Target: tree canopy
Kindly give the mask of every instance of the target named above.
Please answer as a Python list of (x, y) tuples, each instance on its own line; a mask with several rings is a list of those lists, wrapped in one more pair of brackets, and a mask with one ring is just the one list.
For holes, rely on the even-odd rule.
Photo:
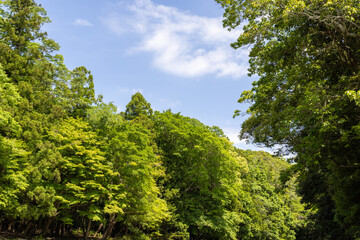
[[(84, 65), (71, 70), (66, 67), (62, 56), (55, 53), (60, 47), (42, 31), (42, 25), (49, 22), (46, 11), (33, 0), (0, 1), (0, 235), (4, 232), (30, 238), (47, 237), (108, 239), (114, 237), (123, 239), (293, 239), (305, 223), (307, 212), (295, 191), (295, 181), (289, 181), (286, 188), (279, 180), (280, 170), (293, 171), (285, 160), (263, 152), (243, 151), (235, 148), (219, 127), (205, 125), (198, 120), (168, 111), (163, 112), (153, 111), (150, 104), (141, 93), (134, 93), (124, 112), (118, 112), (116, 106), (111, 103), (104, 103), (101, 96), (96, 96), (94, 88), (94, 77)], [(348, 92), (346, 96), (354, 98), (350, 101), (357, 104), (356, 93)], [(307, 200), (313, 197), (308, 190)]]
[[(360, 227), (358, 219), (360, 218), (359, 186), (360, 154), (360, 107), (359, 102), (360, 86), (359, 69), (360, 23), (359, 2), (351, 0), (338, 1), (322, 0), (302, 0), (298, 1), (288, 0), (262, 0), (258, 1), (242, 0), (217, 0), (225, 9), (223, 25), (230, 30), (241, 26), (243, 31), (237, 40), (232, 45), (235, 49), (245, 46), (250, 46), (250, 75), (257, 74), (260, 78), (253, 83), (252, 89), (242, 93), (239, 102), (250, 102), (248, 119), (242, 124), (241, 137), (269, 147), (281, 146), (281, 152), (295, 154), (293, 172), (298, 172), (301, 192), (305, 201), (323, 213), (327, 212), (341, 233), (345, 230), (348, 235), (360, 238)], [(323, 211), (329, 206), (334, 206), (329, 210)], [(319, 184), (313, 184), (316, 178)], [(321, 239), (328, 238), (327, 233)], [(345, 234), (341, 238), (345, 239)]]

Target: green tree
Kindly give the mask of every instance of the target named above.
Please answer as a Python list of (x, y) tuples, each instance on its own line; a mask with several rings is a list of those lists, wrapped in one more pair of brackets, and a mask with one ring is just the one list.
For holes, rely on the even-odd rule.
[(42, 136), (50, 125), (58, 120), (67, 116), (67, 115), (84, 117), (86, 109), (96, 101), (94, 93), (93, 77), (85, 67), (79, 67), (70, 72), (63, 63), (63, 57), (53, 53), (60, 48), (57, 43), (47, 37), (47, 33), (41, 30), (43, 24), (50, 22), (45, 10), (33, 0), (16, 0), (12, 1), (2, 1), (0, 13), (0, 62), (3, 66), (3, 69), (11, 81), (17, 88), (22, 99), (15, 117), (22, 127), (23, 131), (22, 136), (29, 142), (36, 145), (36, 141), (40, 140)]
[[(16, 88), (9, 80), (2, 69), (1, 63), (0, 66), (0, 215), (13, 220), (19, 213), (17, 210), (20, 204), (19, 194), (25, 191), (28, 185), (28, 182), (25, 176), (26, 175), (24, 169), (26, 165), (26, 158), (28, 153), (25, 149), (24, 143), (18, 138), (21, 128), (19, 124), (14, 118), (14, 113), (17, 109), (20, 100), (20, 96)], [(2, 223), (2, 217), (0, 217), (0, 227)]]
[(70, 107), (69, 111), (71, 115), (81, 117), (85, 117), (86, 113), (86, 109), (88, 109), (96, 101), (93, 81), (93, 77), (90, 72), (84, 67), (76, 67), (71, 73), (72, 76), (70, 82), (70, 91), (71, 93), (69, 97), (70, 101)]
[[(1, 141), (7, 144), (7, 157), (1, 157), (4, 162), (3, 183), (2, 189), (12, 201), (7, 203), (5, 214), (9, 230), (18, 230), (14, 227), (21, 228), (21, 224), (14, 225), (15, 221), (27, 222), (49, 214), (53, 211), (53, 206), (47, 198), (53, 194), (52, 190), (38, 185), (39, 180), (41, 165), (33, 165), (45, 145), (42, 139), (48, 128), (57, 116), (61, 115), (61, 111), (55, 107), (56, 100), (52, 95), (52, 87), (53, 81), (51, 77), (52, 69), (52, 52), (58, 48), (57, 44), (46, 36), (40, 29), (43, 24), (49, 21), (44, 10), (33, 1), (29, 0), (20, 0), (16, 1), (0, 1), (0, 62), (4, 73), (7, 77), (7, 81), (0, 83), (5, 91), (1, 98), (6, 99), (8, 94), (12, 95), (12, 100), (1, 106), (7, 113), (7, 126), (3, 129)], [(29, 222), (27, 226), (21, 230), (27, 232), (32, 226)]]
[[(0, 123), (1, 133), (0, 140), (1, 144), (1, 183), (5, 183), (0, 189), (7, 197), (0, 200), (4, 208), (8, 229), (31, 233), (37, 231), (46, 234), (52, 221), (58, 214), (59, 202), (57, 184), (61, 180), (57, 163), (67, 154), (57, 147), (59, 143), (53, 138), (49, 137), (54, 129), (62, 123), (67, 127), (67, 121), (63, 120), (69, 115), (83, 117), (85, 111), (94, 101), (92, 77), (84, 67), (77, 68), (71, 72), (64, 66), (62, 56), (52, 54), (60, 48), (54, 41), (48, 38), (46, 33), (41, 30), (42, 25), (49, 22), (44, 9), (32, 0), (0, 1), (0, 41), (1, 91)], [(74, 135), (85, 128), (75, 121)], [(73, 145), (81, 145), (78, 140), (74, 140)], [(79, 152), (73, 151), (74, 155)], [(77, 158), (73, 155), (73, 160)]]
[[(122, 116), (116, 113), (116, 107), (111, 104), (101, 104), (88, 110), (88, 118), (91, 125), (98, 130), (99, 137), (107, 143), (102, 146), (106, 159), (112, 167), (115, 175), (112, 181), (112, 189), (111, 196), (106, 203), (105, 207), (107, 215), (107, 227), (104, 233), (104, 237), (109, 237), (113, 231), (118, 234), (129, 235), (137, 239), (146, 234), (162, 234), (158, 232), (160, 223), (170, 217), (166, 201), (160, 197), (160, 189), (157, 183), (157, 179), (164, 176), (164, 169), (153, 138), (153, 133), (149, 126), (152, 121), (145, 116), (141, 114), (137, 116), (130, 121), (125, 120)], [(133, 108), (134, 112), (138, 112), (135, 105)], [(117, 225), (116, 230), (112, 228)]]
[(282, 171), (287, 169), (291, 166), (283, 159), (272, 156), (268, 153), (247, 150), (247, 151), (236, 149), (239, 154), (247, 159), (249, 171), (243, 179), (245, 195), (247, 202), (245, 212), (248, 218), (240, 224), (240, 230), (238, 235), (243, 239), (297, 239), (296, 234), (299, 228), (302, 228), (305, 223), (306, 213), (304, 209), (304, 205), (300, 203), (300, 198), (296, 193), (294, 178), (284, 187), (279, 178)]
[(130, 120), (131, 120), (141, 115), (147, 116), (151, 116), (153, 112), (150, 103), (147, 102), (141, 93), (137, 92), (131, 97), (131, 101), (126, 105), (126, 109), (124, 115), (125, 119)]
[[(100, 146), (104, 143), (97, 137), (96, 133), (91, 131), (91, 127), (85, 122), (79, 119), (69, 118), (64, 121), (54, 126), (49, 134), (49, 139), (59, 153), (58, 157), (53, 159), (49, 159), (43, 164), (43, 168), (50, 168), (53, 175), (45, 182), (56, 190), (56, 195), (54, 198), (54, 205), (57, 206), (57, 218), (64, 224), (74, 224), (83, 227), (85, 236), (88, 236), (92, 221), (97, 222), (105, 222), (106, 207), (105, 204), (111, 196), (111, 181), (115, 174), (106, 160), (105, 153), (100, 150)], [(86, 224), (82, 224), (85, 220)]]
[[(52, 108), (55, 99), (51, 96), (52, 86), (54, 82), (52, 78), (52, 71), (53, 67), (51, 63), (53, 60), (52, 52), (60, 47), (52, 40), (48, 38), (46, 32), (42, 32), (41, 28), (43, 24), (49, 22), (44, 9), (32, 0), (16, 0), (12, 1), (1, 1), (0, 20), (0, 62), (3, 66), (4, 71), (12, 82), (18, 87), (19, 94), (22, 96), (22, 102), (19, 111), (26, 116), (29, 109), (43, 113), (52, 113)], [(32, 128), (32, 126), (27, 127)]]
[(157, 143), (164, 156), (164, 166), (166, 170), (166, 175), (164, 181), (164, 196), (174, 208), (179, 222), (187, 226), (191, 239), (236, 239), (239, 224), (242, 220), (241, 210), (242, 206), (241, 197), (243, 193), (241, 176), (247, 169), (246, 160), (238, 156), (228, 140), (218, 136), (218, 127), (213, 131), (208, 127), (196, 120), (169, 112), (155, 113), (155, 125), (157, 136)]
[[(281, 145), (284, 153), (290, 152), (295, 154), (293, 169), (299, 172), (299, 182), (304, 181), (315, 174), (323, 182), (319, 185), (300, 185), (302, 194), (315, 195), (304, 199), (320, 211), (324, 205), (317, 202), (319, 194), (328, 194), (334, 206), (333, 213), (337, 228), (344, 229), (354, 237), (360, 237), (360, 204), (358, 200), (360, 195), (359, 184), (360, 144), (359, 65), (360, 27), (359, 2), (351, 0), (338, 1), (318, 0), (305, 1), (279, 0), (272, 1), (268, 0), (251, 1), (247, 0), (217, 0), (225, 9), (223, 26), (231, 30), (243, 24), (243, 31), (236, 42), (231, 45), (235, 48), (251, 45), (249, 74), (259, 74), (259, 80), (255, 81), (251, 90), (243, 92), (238, 102), (249, 101), (251, 105), (247, 112), (250, 116), (242, 125), (241, 138), (251, 139), (255, 142), (269, 147)], [(326, 193), (322, 192), (320, 186), (325, 186)]]

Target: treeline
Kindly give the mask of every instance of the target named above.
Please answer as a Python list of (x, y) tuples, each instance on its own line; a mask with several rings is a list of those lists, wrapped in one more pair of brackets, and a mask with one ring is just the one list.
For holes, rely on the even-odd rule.
[(293, 239), (304, 229), (307, 214), (296, 193), (294, 179), (285, 184), (279, 181), (280, 172), (290, 166), (283, 160), (264, 152), (245, 151), (234, 148), (219, 128), (206, 126), (197, 120), (167, 111), (154, 113), (150, 105), (139, 92), (134, 95), (123, 113), (119, 113), (114, 105), (103, 103), (101, 96), (95, 96), (92, 74), (83, 66), (70, 71), (64, 64), (62, 56), (53, 53), (60, 47), (40, 29), (44, 23), (49, 22), (44, 9), (32, 0), (1, 1), (0, 10), (0, 232), (17, 233), (26, 236), (76, 236), (104, 238), (117, 237), (124, 239)]

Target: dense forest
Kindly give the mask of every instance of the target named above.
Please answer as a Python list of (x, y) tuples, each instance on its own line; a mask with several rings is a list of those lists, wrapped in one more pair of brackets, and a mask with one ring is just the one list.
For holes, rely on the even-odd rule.
[(242, 26), (243, 31), (232, 47), (250, 46), (250, 74), (260, 75), (251, 90), (243, 92), (238, 102), (250, 101), (247, 120), (243, 123), (240, 137), (268, 147), (279, 146), (279, 154), (292, 154), (288, 160), (264, 152), (236, 149), (220, 128), (207, 126), (195, 119), (167, 110), (162, 112), (154, 111), (141, 93), (134, 94), (122, 113), (113, 104), (104, 102), (101, 95), (95, 96), (92, 73), (83, 66), (71, 70), (66, 67), (62, 56), (56, 53), (60, 46), (42, 31), (43, 24), (50, 22), (45, 10), (33, 0), (0, 1), (0, 234), (4, 236), (41, 239), (47, 237), (97, 239), (215, 239), (268, 240), (277, 239), (324, 240), (360, 240), (360, 87), (359, 72), (360, 42), (360, 2), (353, 0), (257, 0), (217, 0), (225, 10), (223, 24), (229, 30)]

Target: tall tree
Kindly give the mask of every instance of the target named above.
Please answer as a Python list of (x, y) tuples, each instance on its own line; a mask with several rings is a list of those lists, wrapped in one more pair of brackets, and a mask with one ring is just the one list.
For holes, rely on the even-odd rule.
[(20, 99), (17, 89), (10, 81), (5, 74), (0, 63), (0, 216), (0, 229), (3, 218), (14, 219), (19, 212), (17, 211), (21, 201), (18, 197), (20, 193), (24, 192), (28, 185), (28, 182), (25, 175), (26, 158), (29, 153), (25, 150), (23, 141), (19, 140), (18, 137), (21, 131), (21, 128), (18, 122), (14, 119), (14, 114), (17, 110)]
[[(119, 234), (128, 235), (138, 239), (147, 234), (157, 234), (162, 235), (158, 232), (160, 223), (169, 218), (169, 212), (167, 202), (160, 197), (160, 189), (157, 183), (158, 178), (164, 176), (164, 170), (160, 156), (154, 141), (154, 133), (149, 127), (152, 123), (146, 116), (141, 114), (129, 121), (125, 119), (120, 115), (116, 113), (116, 107), (111, 104), (101, 104), (88, 110), (88, 118), (91, 125), (98, 130), (99, 137), (105, 142), (102, 147), (108, 162), (112, 167), (114, 174), (111, 183), (111, 196), (105, 203), (105, 212), (107, 215), (107, 227), (104, 234), (104, 238), (110, 236), (113, 231)], [(132, 109), (137, 112), (136, 106)], [(137, 106), (142, 108), (142, 105)]]
[[(63, 120), (68, 114), (83, 117), (86, 109), (94, 100), (92, 77), (88, 71), (83, 67), (75, 69), (71, 74), (64, 65), (62, 56), (52, 54), (60, 48), (55, 42), (47, 37), (47, 33), (42, 31), (41, 27), (45, 23), (49, 22), (44, 9), (33, 0), (0, 1), (0, 45), (1, 87), (2, 92), (1, 101), (1, 143), (4, 156), (1, 162), (3, 173), (1, 181), (10, 188), (1, 187), (1, 191), (7, 193), (12, 202), (7, 200), (6, 207), (6, 213), (11, 213), (7, 219), (9, 223), (9, 229), (14, 230), (12, 220), (28, 223), (26, 229), (22, 229), (21, 224), (15, 225), (20, 230), (25, 232), (39, 230), (39, 222), (45, 221), (43, 233), (47, 233), (48, 220), (57, 214), (57, 189), (53, 186), (60, 181), (56, 165), (65, 153), (57, 148), (57, 142), (49, 137), (49, 133), (61, 123), (67, 123)], [(75, 122), (76, 127), (81, 128), (80, 123)], [(13, 191), (8, 191), (12, 187)]]
[[(43, 24), (49, 22), (44, 9), (32, 0), (14, 0), (12, 1), (1, 1), (0, 22), (0, 61), (3, 65), (4, 71), (11, 80), (19, 86), (19, 93), (34, 105), (35, 108), (45, 110), (44, 107), (48, 101), (52, 85), (51, 73), (52, 67), (51, 62), (53, 58), (51, 54), (54, 50), (58, 50), (59, 46), (52, 40), (47, 37), (47, 33), (40, 30)], [(44, 105), (41, 109), (40, 105)]]
[(360, 204), (359, 200), (360, 192), (359, 186), (360, 182), (360, 106), (359, 102), (360, 86), (359, 68), (360, 52), (360, 23), (359, 2), (351, 0), (336, 1), (324, 0), (263, 0), (259, 1), (243, 0), (217, 0), (225, 9), (223, 26), (231, 30), (243, 24), (243, 31), (236, 42), (231, 45), (235, 48), (251, 45), (249, 74), (259, 74), (259, 80), (254, 82), (251, 90), (243, 92), (238, 102), (249, 101), (251, 105), (247, 112), (251, 116), (242, 124), (241, 138), (251, 139), (255, 142), (270, 147), (282, 144), (284, 152), (290, 152), (296, 155), (294, 169), (299, 172), (299, 181), (308, 181), (310, 175), (318, 175), (317, 179), (321, 181), (320, 185), (306, 185), (301, 191), (308, 196), (305, 200), (319, 209), (325, 207), (318, 202), (321, 191), (319, 186), (324, 186), (334, 205), (332, 212), (338, 228), (346, 229), (347, 233), (355, 237), (360, 237)]
[(51, 122), (57, 117), (62, 115), (61, 108), (56, 106), (56, 100), (52, 93), (54, 84), (53, 74), (54, 70), (54, 66), (52, 63), (54, 59), (52, 53), (60, 47), (52, 40), (48, 38), (46, 32), (40, 31), (43, 24), (49, 22), (44, 9), (32, 0), (1, 1), (0, 20), (0, 62), (3, 66), (3, 70), (10, 80), (17, 88), (21, 98), (15, 117), (15, 118), (22, 128), (21, 137), (29, 144), (36, 145), (36, 141), (40, 140), (42, 135)]
[(126, 109), (124, 115), (126, 120), (131, 120), (141, 115), (146, 116), (151, 116), (153, 112), (150, 103), (148, 103), (140, 92), (137, 92), (131, 97), (131, 101), (126, 105)]
[(81, 117), (85, 117), (86, 111), (95, 101), (95, 93), (94, 88), (93, 77), (90, 72), (86, 68), (82, 66), (83, 67), (78, 67), (74, 69), (71, 73), (72, 76), (70, 80), (70, 96), (67, 97), (70, 99), (70, 107), (69, 112), (74, 116)]
[(241, 198), (243, 194), (241, 177), (247, 170), (246, 160), (236, 154), (231, 144), (226, 138), (217, 136), (219, 131), (215, 132), (195, 119), (188, 118), (169, 111), (155, 114), (155, 125), (157, 136), (157, 142), (164, 155), (164, 164), (166, 171), (166, 176), (164, 180), (164, 195), (175, 209), (179, 221), (187, 226), (191, 239), (236, 239), (239, 224), (243, 219), (241, 212), (243, 206)]
[[(42, 199), (49, 191), (37, 185), (39, 176), (37, 172), (41, 165), (32, 165), (37, 155), (36, 152), (40, 151), (43, 145), (41, 141), (46, 129), (54, 119), (56, 108), (54, 108), (55, 98), (51, 96), (52, 86), (51, 72), (52, 67), (50, 62), (52, 58), (51, 52), (59, 48), (55, 42), (47, 38), (46, 34), (40, 29), (43, 24), (49, 21), (44, 10), (33, 1), (29, 0), (0, 1), (0, 62), (3, 72), (7, 77), (7, 82), (0, 82), (5, 91), (1, 98), (6, 99), (8, 94), (12, 94), (11, 105), (2, 103), (2, 107), (9, 113), (6, 131), (2, 131), (0, 137), (7, 146), (8, 153), (6, 158), (2, 156), (4, 171), (2, 177), (2, 189), (11, 201), (7, 201), (5, 214), (9, 229), (14, 230), (14, 220), (31, 220), (45, 214), (52, 206), (48, 207)], [(37, 201), (30, 195), (35, 193)], [(32, 211), (32, 207), (40, 211)]]
[[(111, 180), (116, 175), (111, 168), (112, 167), (106, 160), (105, 153), (100, 150), (100, 147), (103, 143), (91, 129), (87, 123), (79, 119), (69, 118), (64, 121), (54, 126), (49, 133), (49, 139), (59, 153), (56, 158), (42, 157), (46, 160), (41, 164), (51, 173), (47, 173), (52, 177), (46, 179), (45, 184), (57, 191), (56, 192), (53, 205), (56, 206), (56, 212), (49, 217), (53, 217), (56, 214), (60, 224), (72, 224), (83, 227), (86, 236), (88, 236), (91, 225), (91, 222), (105, 222), (106, 203), (111, 196)], [(50, 155), (48, 150), (46, 155)]]

